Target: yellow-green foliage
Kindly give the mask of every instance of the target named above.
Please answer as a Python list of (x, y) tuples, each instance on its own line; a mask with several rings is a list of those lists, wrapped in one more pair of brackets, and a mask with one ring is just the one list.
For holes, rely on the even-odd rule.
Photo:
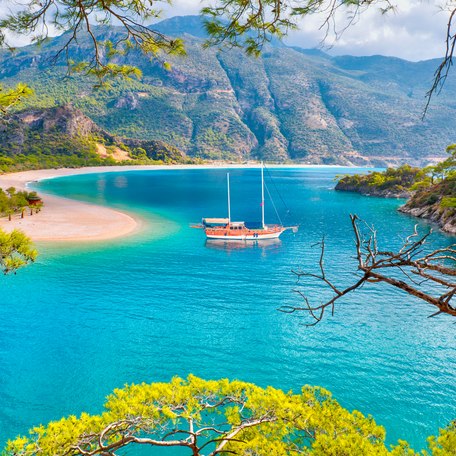
[(448, 456), (456, 454), (456, 420), (450, 423), (447, 428), (441, 429), (439, 436), (433, 437), (428, 438), (430, 448), (433, 456)]
[(415, 182), (409, 189), (413, 191), (426, 189), (428, 188), (432, 185), (432, 181), (431, 177), (427, 176), (425, 176), (422, 180)]
[(83, 450), (88, 452), (101, 451), (100, 444), (121, 447), (128, 437), (150, 439), (151, 445), (164, 441), (180, 444), (192, 442), (188, 433), (194, 432), (196, 447), (200, 448), (209, 443), (200, 454), (210, 454), (223, 444), (224, 451), (238, 454), (263, 455), (305, 454), (330, 455), (354, 455), (358, 454), (385, 455), (389, 453), (384, 443), (385, 431), (372, 420), (357, 412), (350, 412), (341, 407), (326, 390), (304, 386), (300, 394), (287, 393), (271, 387), (265, 389), (249, 383), (228, 380), (206, 381), (190, 375), (187, 380), (175, 377), (170, 383), (159, 383), (132, 385), (116, 390), (107, 399), (104, 412), (99, 415), (82, 414), (79, 418), (72, 416), (32, 429), (29, 437), (21, 437), (9, 442), (5, 452), (10, 455), (81, 455)]
[(416, 187), (428, 186), (431, 182), (427, 174), (428, 170), (409, 166), (410, 165), (404, 165), (396, 169), (394, 168), (389, 168), (382, 172), (375, 171), (365, 175), (346, 175), (339, 178), (339, 183), (358, 188), (374, 188), (382, 190), (410, 190)]
[(29, 96), (34, 92), (26, 85), (21, 83), (16, 85), (16, 87), (9, 89), (4, 89), (0, 84), (0, 113), (3, 114), (10, 108), (18, 103), (24, 98)]
[(9, 215), (15, 213), (22, 212), (26, 207), (30, 206), (29, 199), (38, 197), (36, 192), (18, 191), (13, 187), (9, 187), (6, 191), (0, 188), (0, 216), (4, 216)]
[[(233, 454), (257, 456), (307, 455), (330, 456), (418, 456), (404, 440), (389, 450), (385, 444), (385, 430), (370, 417), (366, 417), (358, 411), (351, 412), (341, 407), (328, 391), (315, 387), (305, 386), (298, 395), (270, 387), (262, 388), (250, 383), (225, 379), (208, 381), (190, 375), (186, 380), (176, 377), (168, 383), (129, 385), (114, 391), (107, 399), (104, 412), (99, 415), (82, 414), (79, 418), (72, 416), (32, 429), (28, 437), (22, 436), (8, 442), (4, 454), (14, 456), (42, 456), (113, 454), (127, 445), (176, 446), (188, 448), (190, 454), (200, 455)], [(429, 438), (431, 453), (436, 456), (453, 456), (456, 445), (456, 423), (452, 423), (436, 437)]]
[(36, 259), (37, 255), (37, 251), (35, 250), (31, 241), (24, 233), (18, 230), (14, 230), (10, 233), (7, 233), (0, 229), (0, 270), (5, 274), (13, 272), (14, 273), (19, 268)]
[(440, 206), (443, 208), (456, 208), (456, 197), (443, 197), (440, 203)]
[(424, 186), (422, 187), (416, 186), (416, 192), (412, 197), (408, 204), (412, 207), (421, 207), (438, 203), (438, 206), (443, 209), (454, 209), (456, 206), (456, 175), (454, 157), (452, 156), (440, 164), (433, 167), (426, 168), (427, 172), (431, 174), (433, 184), (428, 187)]

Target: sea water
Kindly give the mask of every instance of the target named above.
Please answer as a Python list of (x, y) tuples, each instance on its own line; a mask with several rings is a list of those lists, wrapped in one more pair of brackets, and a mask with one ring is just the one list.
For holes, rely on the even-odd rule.
[[(325, 236), (327, 256), (324, 263), (331, 278), (341, 287), (354, 281), (354, 239), (348, 214), (355, 213), (376, 227), (380, 244), (386, 248), (396, 248), (417, 223), (424, 233), (430, 225), (396, 212), (402, 200), (374, 198), (334, 191), (334, 175), (362, 170), (326, 168), (322, 169), (278, 169), (266, 171), (266, 184), (284, 224), (299, 225), (299, 233), (285, 232), (278, 243), (209, 243), (202, 232), (189, 227), (203, 217), (226, 217), (226, 170), (166, 170), (92, 174), (43, 181), (36, 186), (38, 190), (130, 211), (143, 219), (143, 230), (132, 236), (107, 242), (67, 245), (39, 244), (39, 261), (14, 275), (0, 278), (0, 443), (41, 423), (82, 412), (100, 413), (105, 396), (125, 383), (162, 381), (192, 373), (207, 379), (226, 377), (298, 391), (303, 384), (318, 385), (328, 388), (343, 406), (373, 415), (377, 422), (386, 427), (389, 444), (405, 438), (417, 449), (424, 447), (426, 438), (456, 417), (456, 326), (452, 317), (426, 318), (436, 309), (386, 285), (371, 284), (337, 302), (334, 317), (328, 314), (319, 325), (309, 328), (303, 324), (310, 321), (305, 314), (287, 315), (276, 310), (282, 305), (300, 306), (294, 270), (318, 272), (319, 242)], [(232, 220), (259, 221), (261, 216), (260, 174), (258, 169), (230, 169)], [(329, 296), (321, 285), (311, 280), (304, 289), (314, 303)], [(430, 247), (449, 245), (455, 239), (437, 232), (431, 238)], [(266, 222), (277, 223), (276, 211), (266, 197)]]

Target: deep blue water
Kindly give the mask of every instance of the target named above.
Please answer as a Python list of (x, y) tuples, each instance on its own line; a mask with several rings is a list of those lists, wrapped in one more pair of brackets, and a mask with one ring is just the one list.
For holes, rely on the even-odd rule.
[[(320, 250), (312, 246), (326, 234), (328, 271), (342, 284), (352, 280), (353, 238), (348, 214), (354, 212), (377, 227), (384, 247), (395, 247), (417, 221), (395, 211), (400, 202), (335, 192), (333, 178), (337, 173), (358, 171), (339, 169), (273, 169), (269, 187), (280, 213), (286, 212), (275, 190), (279, 190), (291, 212), (284, 223), (301, 225), (298, 234), (284, 233), (280, 242), (267, 245), (231, 246), (205, 243), (204, 233), (188, 226), (204, 217), (226, 216), (225, 170), (145, 171), (76, 176), (44, 181), (37, 186), (43, 191), (122, 208), (138, 214), (146, 221), (146, 229), (135, 236), (105, 243), (68, 246), (39, 245), (41, 254), (37, 263), (20, 271), (16, 276), (0, 278), (1, 294), (0, 313), (0, 441), (27, 431), (31, 426), (67, 415), (100, 411), (105, 395), (128, 382), (168, 381), (172, 376), (192, 373), (205, 378), (228, 377), (288, 389), (310, 384), (329, 388), (342, 405), (371, 415), (386, 428), (389, 442), (404, 438), (420, 449), (427, 437), (456, 416), (456, 326), (450, 317), (426, 318), (434, 309), (386, 286), (370, 285), (339, 302), (334, 316), (311, 328), (303, 327), (303, 319), (276, 311), (281, 304), (299, 304), (292, 269), (316, 270)], [(252, 221), (260, 219), (259, 170), (231, 170), (232, 218)], [(310, 284), (307, 290), (314, 300), (325, 298), (320, 285)], [(454, 240), (436, 232), (431, 247), (449, 244)], [(276, 222), (271, 204), (266, 205), (267, 221)]]

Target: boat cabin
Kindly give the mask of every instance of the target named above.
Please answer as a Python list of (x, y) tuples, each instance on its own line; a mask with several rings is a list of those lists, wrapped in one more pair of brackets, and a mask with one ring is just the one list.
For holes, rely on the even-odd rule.
[(224, 227), (230, 222), (228, 218), (204, 218), (203, 217), (202, 222), (203, 227), (207, 228), (218, 227)]
[(246, 223), (242, 221), (234, 222), (231, 221), (227, 218), (203, 218), (202, 221), (203, 228), (208, 229), (212, 228), (217, 229), (222, 228), (232, 230), (242, 230), (247, 228)]

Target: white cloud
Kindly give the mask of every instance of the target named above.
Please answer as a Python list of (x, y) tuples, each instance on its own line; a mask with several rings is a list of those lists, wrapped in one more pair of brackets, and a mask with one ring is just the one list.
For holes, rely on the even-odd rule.
[[(38, 36), (47, 33), (51, 36), (58, 34), (55, 29), (51, 24), (47, 30), (42, 27), (38, 27), (34, 34), (26, 35), (20, 35), (12, 33), (8, 31), (5, 32), (6, 39), (8, 44), (13, 47), (19, 47), (24, 46), (30, 44), (34, 35)], [(26, 3), (25, 1), (18, 2), (14, 1), (6, 0), (0, 0), (0, 19), (3, 19), (12, 14), (25, 9)]]
[[(382, 15), (378, 9), (370, 9), (362, 14), (358, 21), (347, 29), (338, 40), (334, 40), (334, 36), (329, 36), (325, 43), (326, 46), (333, 45), (328, 49), (331, 54), (339, 55), (343, 54), (360, 55), (366, 55), (379, 54), (399, 57), (411, 60), (419, 60), (440, 57), (444, 54), (445, 46), (446, 26), (449, 15), (447, 11), (442, 11), (435, 2), (427, 2), (419, 0), (403, 0), (398, 3), (396, 11)], [(292, 32), (286, 41), (290, 44), (305, 47), (314, 47), (319, 45), (324, 36), (324, 31), (319, 29), (322, 19), (321, 17), (311, 17), (301, 21), (299, 31)], [(340, 31), (344, 25), (344, 18), (338, 16)]]
[[(0, 0), (0, 17), (1, 19), (5, 18), (17, 10), (17, 5), (12, 4), (9, 2), (4, 0)], [(15, 46), (23, 46), (29, 43), (30, 39), (27, 37), (23, 37), (15, 36), (8, 32), (6, 34), (7, 41), (10, 45)]]
[[(334, 40), (334, 36), (328, 38), (325, 43), (325, 50), (334, 55), (348, 54), (355, 55), (369, 55), (378, 54), (398, 57), (414, 61), (440, 57), (444, 54), (445, 46), (446, 26), (449, 16), (448, 11), (442, 11), (438, 1), (426, 0), (393, 0), (397, 5), (395, 10), (383, 15), (375, 5), (362, 13), (358, 21), (350, 26), (338, 40)], [(310, 16), (300, 21), (298, 31), (292, 31), (285, 41), (288, 44), (306, 48), (318, 47), (325, 35), (324, 30), (319, 29), (324, 20), (322, 16)], [(170, 17), (174, 15), (197, 14), (203, 5), (208, 4), (208, 0), (174, 0), (171, 6), (164, 9), (166, 17)], [(341, 30), (347, 22), (345, 16), (338, 14), (338, 29)], [(440, 0), (443, 5), (447, 2), (456, 7), (455, 0)]]
[[(201, 0), (172, 0), (172, 4), (167, 6), (163, 8), (163, 10), (167, 17), (177, 16), (192, 15), (198, 14), (203, 6), (205, 6)], [(208, 2), (204, 2), (206, 4)]]

